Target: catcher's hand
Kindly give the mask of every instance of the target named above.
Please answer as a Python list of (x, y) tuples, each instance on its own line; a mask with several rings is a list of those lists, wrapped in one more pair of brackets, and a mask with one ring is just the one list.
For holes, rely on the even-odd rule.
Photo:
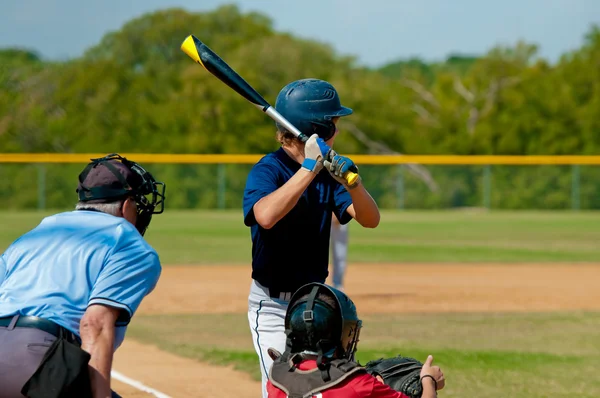
[[(434, 368), (440, 368), (431, 366), (432, 357), (428, 358), (425, 365), (419, 361), (413, 358), (398, 355), (392, 358), (381, 358), (377, 360), (369, 361), (365, 366), (366, 371), (375, 377), (380, 376), (384, 383), (394, 390), (401, 392), (412, 398), (421, 398), (423, 391), (421, 380), (421, 376), (425, 374), (431, 374), (432, 378), (438, 376), (434, 371)], [(438, 384), (437, 389), (443, 388), (443, 384)], [(441, 378), (443, 382), (443, 374)]]
[(444, 388), (445, 384), (445, 380), (444, 375), (439, 366), (432, 366), (433, 360), (433, 356), (429, 355), (421, 370), (420, 375), (422, 381), (426, 377), (433, 379), (435, 386), (435, 390), (440, 390)]

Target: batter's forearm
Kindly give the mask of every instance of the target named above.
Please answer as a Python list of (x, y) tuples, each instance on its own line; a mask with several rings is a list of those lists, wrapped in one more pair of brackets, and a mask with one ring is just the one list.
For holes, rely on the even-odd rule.
[(365, 188), (361, 182), (357, 187), (349, 190), (352, 200), (352, 212), (349, 214), (362, 226), (368, 228), (373, 228), (377, 227), (380, 221), (380, 213), (377, 204)]
[(301, 196), (313, 180), (316, 174), (305, 169), (301, 168), (297, 173), (278, 189), (260, 200), (255, 204), (253, 210), (255, 219), (260, 226), (266, 229), (270, 229), (287, 214), (288, 214), (297, 203)]

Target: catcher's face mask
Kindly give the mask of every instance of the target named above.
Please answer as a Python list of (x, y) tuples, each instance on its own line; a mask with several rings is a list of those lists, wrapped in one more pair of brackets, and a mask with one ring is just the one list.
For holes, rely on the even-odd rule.
[[(320, 283), (312, 283), (299, 288), (290, 301), (285, 322), (285, 327), (295, 352), (299, 349), (318, 351), (320, 362), (321, 356), (343, 358), (353, 360), (359, 339), (362, 321), (358, 319), (356, 309), (352, 301), (343, 292)], [(325, 294), (336, 302), (335, 308), (318, 298), (318, 294)]]
[(340, 346), (341, 352), (337, 355), (350, 360), (354, 360), (354, 356), (357, 348), (362, 327), (362, 322), (358, 317), (356, 308), (352, 300), (344, 293), (331, 287), (330, 289), (336, 297), (338, 301), (342, 319), (342, 323), (341, 342)]
[(137, 204), (137, 212), (136, 229), (143, 235), (148, 227), (153, 214), (161, 214), (164, 210), (165, 191), (166, 185), (162, 182), (156, 181), (152, 175), (138, 164), (117, 154), (112, 154), (102, 158), (94, 159), (86, 167), (79, 176), (79, 184), (77, 191), (80, 201), (92, 203), (99, 203), (132, 197)]
[(341, 356), (347, 359), (354, 361), (355, 357), (355, 353), (357, 350), (362, 324), (362, 320), (351, 321), (353, 320), (349, 320), (344, 322), (344, 327), (342, 332), (342, 336), (341, 349), (342, 349)]

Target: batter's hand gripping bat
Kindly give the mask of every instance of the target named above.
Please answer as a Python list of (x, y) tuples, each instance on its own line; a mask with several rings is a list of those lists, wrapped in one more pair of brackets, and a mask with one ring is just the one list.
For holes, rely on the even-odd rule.
[[(209, 72), (231, 88), (250, 102), (256, 107), (262, 111), (297, 137), (304, 142), (309, 138), (301, 132), (278, 112), (251, 86), (220, 57), (207, 46), (193, 35), (189, 35), (184, 41), (181, 46), (181, 50), (196, 62), (202, 66)], [(344, 173), (344, 178), (350, 186), (357, 180), (358, 174), (351, 172)]]

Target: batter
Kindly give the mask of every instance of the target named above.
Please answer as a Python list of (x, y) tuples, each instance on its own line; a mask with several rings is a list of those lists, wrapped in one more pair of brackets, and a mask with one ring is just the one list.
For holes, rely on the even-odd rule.
[(332, 215), (342, 224), (347, 224), (353, 217), (362, 227), (375, 228), (379, 224), (380, 216), (377, 205), (364, 186), (360, 175), (351, 186), (343, 177), (349, 170), (358, 174), (358, 168), (350, 158), (339, 155), (331, 150), (338, 131), (336, 124), (340, 118), (352, 114), (352, 109), (342, 106), (336, 89), (328, 82), (316, 79), (302, 79), (288, 84), (280, 91), (274, 108), (310, 139), (304, 143), (278, 124), (277, 138), (281, 145), (278, 150), (267, 155), (254, 165), (247, 178), (243, 201), (244, 223), (251, 229), (252, 247), (252, 279), (249, 297), (248, 317), (254, 345), (259, 358), (263, 384), (263, 397), (267, 398), (266, 385), (272, 361), (266, 350), (271, 347), (283, 353), (286, 339), (284, 320), (288, 304), (293, 292), (303, 285), (313, 282), (324, 283), (328, 275), (329, 247)]

